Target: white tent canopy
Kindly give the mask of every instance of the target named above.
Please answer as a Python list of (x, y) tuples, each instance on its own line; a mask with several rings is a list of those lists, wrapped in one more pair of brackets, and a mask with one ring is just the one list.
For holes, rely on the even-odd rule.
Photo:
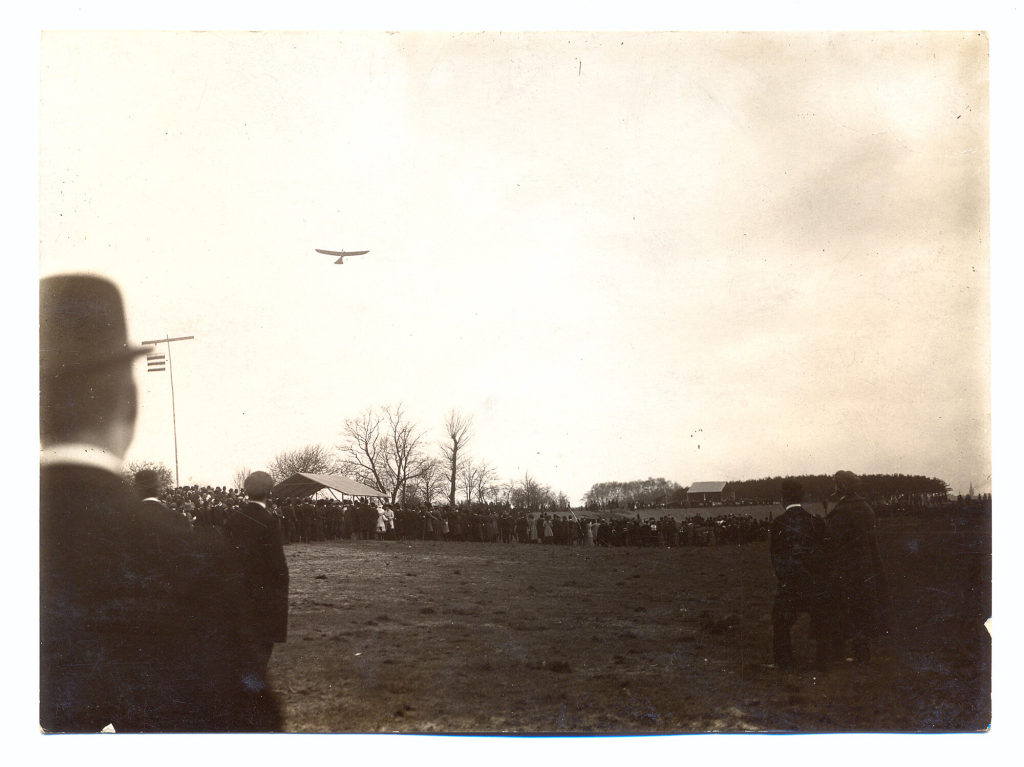
[(339, 475), (296, 473), (274, 486), (272, 493), (275, 497), (284, 498), (306, 497), (324, 489), (339, 492), (342, 496), (387, 498), (386, 494), (349, 478)]

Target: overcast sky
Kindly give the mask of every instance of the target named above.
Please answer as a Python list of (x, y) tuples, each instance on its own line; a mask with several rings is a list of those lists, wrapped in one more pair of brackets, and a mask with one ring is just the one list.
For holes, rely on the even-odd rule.
[[(504, 480), (530, 475), (577, 501), (593, 483), (661, 476), (680, 483), (837, 471), (923, 474), (944, 479), (957, 491), (990, 488), (988, 146), (988, 42), (976, 33), (815, 34), (135, 33), (46, 32), (41, 41), (40, 272), (92, 271), (113, 277), (124, 290), (133, 340), (194, 334), (172, 347), (181, 482), (226, 485), (240, 466), (263, 467), (279, 452), (312, 443), (338, 445), (343, 421), (370, 407), (402, 403), (436, 445), (445, 414), (453, 407), (474, 417), (470, 454), (493, 464)], [(152, 459), (174, 467), (169, 378), (140, 366), (141, 414), (129, 459)], [(371, 250), (339, 267), (313, 248)]]

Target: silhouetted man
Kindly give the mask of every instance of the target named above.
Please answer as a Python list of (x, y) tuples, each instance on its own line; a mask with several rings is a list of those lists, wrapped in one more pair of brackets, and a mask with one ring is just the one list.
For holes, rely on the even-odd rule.
[(160, 486), (159, 473), (151, 469), (141, 469), (134, 475), (134, 483), (136, 494), (145, 512), (158, 518), (165, 519), (170, 523), (187, 530), (192, 528), (190, 522), (184, 515), (168, 508), (159, 498)]
[(785, 480), (782, 485), (782, 499), (786, 511), (773, 521), (771, 528), (770, 549), (772, 566), (777, 579), (777, 587), (773, 607), (773, 655), (775, 664), (782, 669), (793, 665), (791, 630), (798, 617), (805, 612), (810, 615), (810, 633), (817, 643), (816, 662), (821, 665), (825, 659), (825, 637), (823, 624), (827, 610), (828, 584), (824, 558), (825, 521), (802, 508), (803, 488), (796, 480)]
[(244, 573), (247, 604), (251, 614), (253, 641), (258, 673), (264, 675), (275, 643), (287, 641), (288, 585), (289, 575), (277, 519), (267, 508), (267, 501), (274, 483), (270, 475), (260, 470), (249, 475), (244, 482), (244, 491), (250, 499), (230, 516), (226, 525), (226, 532), (238, 556)]
[(121, 295), (110, 281), (87, 275), (64, 275), (40, 281), (40, 427), (41, 431), (40, 558), (40, 723), (47, 732), (98, 732), (111, 723), (118, 732), (260, 731), (279, 728), (277, 707), (260, 677), (251, 676), (240, 610), (240, 578), (230, 568), (230, 552), (216, 534), (207, 539), (142, 509), (121, 482), (120, 463), (133, 437), (137, 396), (130, 363), (145, 350), (128, 346)]
[(887, 603), (887, 588), (875, 537), (875, 514), (868, 502), (859, 495), (861, 479), (850, 471), (838, 471), (835, 476), (837, 500), (826, 519), (834, 608), (831, 624), (830, 653), (833, 659), (842, 659), (849, 641), (854, 661), (863, 662), (870, 660), (870, 638), (882, 629), (883, 608)]

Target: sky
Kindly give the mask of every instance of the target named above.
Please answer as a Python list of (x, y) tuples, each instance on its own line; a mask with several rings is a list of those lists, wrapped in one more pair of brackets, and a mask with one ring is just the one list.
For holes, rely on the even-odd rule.
[[(171, 346), (180, 482), (228, 485), (239, 468), (264, 468), (277, 453), (310, 444), (339, 445), (344, 421), (370, 408), (401, 403), (435, 453), (451, 408), (473, 417), (470, 457), (490, 463), (505, 481), (529, 475), (578, 502), (595, 482), (661, 477), (681, 483), (837, 471), (920, 474), (945, 479), (956, 493), (991, 488), (988, 37), (974, 32), (819, 33), (51, 32), (40, 37), (39, 275), (81, 270), (107, 275), (121, 285), (133, 340), (193, 335)], [(149, 373), (139, 363), (140, 417), (128, 460), (175, 461), (169, 375)], [(371, 250), (340, 266), (314, 248)]]
[[(708, 479), (836, 469), (918, 472), (943, 477), (958, 491), (983, 487), (994, 456), (999, 487), (993, 563), (996, 624), (993, 730), (983, 739), (948, 734), (936, 740), (835, 736), (829, 760), (857, 764), (865, 751), (919, 757), (923, 744), (937, 763), (955, 764), (1003, 746), (1016, 721), (1019, 663), (1004, 651), (1018, 634), (1018, 514), (1011, 499), (1019, 425), (1017, 364), (1020, 142), (1020, 13), (1004, 3), (963, 2), (829, 4), (720, 2), (700, 9), (660, 2), (468, 4), (464, 3), (274, 4), (147, 3), (45, 1), (14, 11), (0, 32), (6, 59), (8, 262), (6, 320), (13, 337), (17, 402), (37, 402), (34, 284), (39, 275), (84, 269), (112, 275), (126, 292), (132, 336), (196, 335), (174, 347), (183, 471), (218, 483), (292, 445), (336, 442), (342, 420), (399, 397), (437, 437), (444, 411), (455, 405), (475, 415), (474, 451), (512, 478), (525, 470), (574, 497), (597, 481), (662, 475), (684, 484)], [(769, 35), (682, 38), (666, 59), (623, 37), (601, 47), (556, 35), (548, 50), (491, 64), (415, 33), (278, 40), (278, 35), (200, 35), (205, 43), (160, 42), (126, 32), (121, 42), (43, 29), (583, 29), (903, 29), (988, 30), (992, 68), (991, 124), (987, 125), (985, 53), (969, 35), (854, 35), (852, 46), (817, 32), (781, 45)], [(168, 382), (138, 368), (144, 407), (131, 457), (173, 461)], [(11, 476), (31, 476), (38, 466), (21, 446), (38, 435), (35, 406), (9, 411)], [(33, 663), (22, 663), (5, 714), (38, 747), (32, 704), (38, 687)], [(758, 758), (791, 762), (793, 749), (826, 744), (724, 737), (709, 748), (755, 747)], [(989, 127), (992, 139), (992, 372), (989, 378), (986, 215)], [(13, 519), (18, 540), (35, 540), (33, 483), (17, 483)], [(371, 247), (371, 255), (335, 267), (312, 250), (324, 246)], [(12, 584), (34, 570), (35, 546), (3, 559)], [(514, 747), (556, 748), (562, 741), (521, 739), (487, 755), (519, 759)], [(596, 739), (594, 756), (637, 747), (635, 739)], [(9, 635), (21, 658), (35, 653), (33, 631)], [(33, 586), (12, 591), (26, 615), (35, 611)], [(76, 761), (110, 760), (70, 742)], [(181, 762), (173, 746), (146, 759)], [(43, 764), (68, 744), (47, 741)], [(438, 740), (411, 743), (419, 760)]]

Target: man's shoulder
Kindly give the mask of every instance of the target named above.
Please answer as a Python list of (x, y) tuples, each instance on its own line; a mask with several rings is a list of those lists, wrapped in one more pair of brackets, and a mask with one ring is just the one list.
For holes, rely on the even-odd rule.
[(823, 535), (825, 528), (825, 520), (800, 506), (788, 508), (785, 512), (774, 519), (770, 529), (773, 536), (800, 535)]
[(99, 525), (122, 524), (130, 517), (135, 501), (120, 477), (109, 471), (96, 467), (66, 464), (40, 467), (40, 511), (46, 519), (62, 519), (85, 525), (95, 523)]
[(232, 512), (229, 518), (229, 523), (240, 525), (249, 525), (256, 524), (264, 526), (270, 524), (274, 521), (274, 516), (269, 510), (260, 504), (252, 501), (248, 501), (240, 506)]
[(254, 513), (269, 513), (265, 505), (265, 504), (250, 500), (246, 500), (237, 507), (236, 511), (242, 511)]
[(874, 512), (871, 506), (865, 499), (858, 496), (846, 496), (838, 500), (828, 515), (828, 521), (843, 521), (874, 517)]
[(146, 499), (141, 501), (138, 505), (144, 515), (149, 515), (153, 521), (162, 524), (169, 524), (180, 529), (185, 530), (190, 529), (190, 525), (188, 519), (182, 514), (170, 508), (162, 502), (156, 499)]
[(68, 463), (44, 465), (40, 467), (40, 485), (43, 490), (73, 485), (85, 489), (96, 489), (114, 492), (127, 498), (130, 497), (121, 477), (114, 473), (105, 469), (93, 466)]
[(778, 515), (773, 521), (773, 525), (779, 525), (784, 526), (790, 524), (808, 522), (819, 518), (800, 505), (791, 505), (784, 510), (782, 514)]

